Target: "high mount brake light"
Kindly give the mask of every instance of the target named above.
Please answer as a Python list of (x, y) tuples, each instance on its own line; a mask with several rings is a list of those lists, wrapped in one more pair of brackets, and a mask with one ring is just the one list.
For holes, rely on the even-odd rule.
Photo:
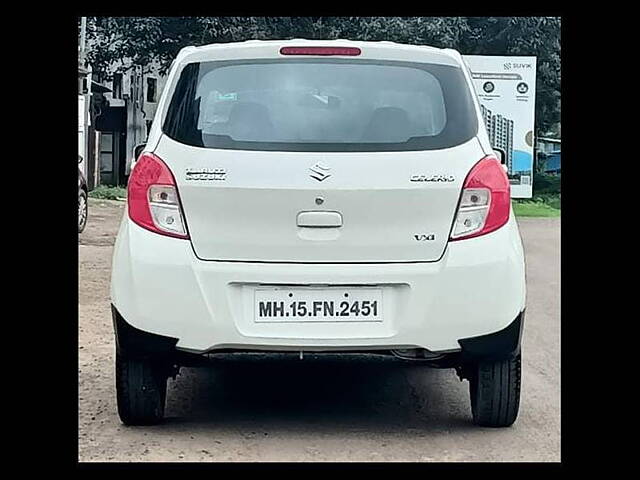
[(460, 201), (450, 239), (453, 241), (477, 237), (494, 231), (506, 224), (509, 218), (511, 205), (509, 180), (501, 164), (495, 156), (489, 155), (480, 160), (470, 171), (464, 183)]
[(128, 184), (128, 213), (131, 220), (143, 228), (162, 235), (185, 239), (189, 239), (180, 203), (176, 182), (171, 172), (165, 163), (154, 154), (145, 152), (140, 156), (131, 173)]
[(283, 47), (279, 50), (281, 55), (310, 55), (329, 56), (333, 55), (352, 56), (357, 56), (361, 54), (361, 49), (356, 47), (315, 47), (311, 46), (309, 47)]

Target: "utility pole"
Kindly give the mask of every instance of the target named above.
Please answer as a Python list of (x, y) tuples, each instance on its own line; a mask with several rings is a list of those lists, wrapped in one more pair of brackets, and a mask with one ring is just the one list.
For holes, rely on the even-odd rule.
[(80, 47), (80, 58), (84, 66), (85, 55), (86, 41), (86, 17), (81, 17), (81, 24)]
[[(87, 17), (80, 17), (80, 40), (78, 62), (79, 71), (81, 74), (79, 94), (83, 97), (82, 128), (83, 143), (84, 145), (82, 156), (83, 156), (82, 168), (89, 183), (94, 183), (89, 187), (91, 188), (96, 185), (95, 172), (93, 182), (90, 179), (91, 175), (87, 175), (92, 167), (91, 162), (92, 151), (90, 147), (93, 140), (88, 137), (92, 134), (92, 129), (88, 126), (93, 123), (90, 118), (91, 112), (91, 78), (86, 67), (86, 35)], [(86, 83), (86, 93), (85, 92), (85, 81)]]

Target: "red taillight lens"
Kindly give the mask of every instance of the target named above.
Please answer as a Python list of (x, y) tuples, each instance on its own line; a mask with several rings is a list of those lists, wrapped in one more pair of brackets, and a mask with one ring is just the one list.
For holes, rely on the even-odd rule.
[(166, 164), (158, 157), (151, 153), (143, 153), (139, 158), (132, 171), (128, 183), (128, 214), (132, 221), (144, 228), (159, 234), (185, 239), (189, 238), (181, 208), (175, 179)]
[(471, 170), (465, 180), (459, 205), (450, 240), (458, 240), (476, 237), (492, 232), (506, 224), (509, 218), (511, 205), (509, 180), (503, 168), (495, 156), (490, 155), (480, 160)]
[(309, 47), (283, 47), (279, 50), (281, 55), (316, 55), (325, 56), (334, 55), (353, 56), (357, 56), (361, 54), (360, 48), (354, 47), (315, 47), (311, 46)]

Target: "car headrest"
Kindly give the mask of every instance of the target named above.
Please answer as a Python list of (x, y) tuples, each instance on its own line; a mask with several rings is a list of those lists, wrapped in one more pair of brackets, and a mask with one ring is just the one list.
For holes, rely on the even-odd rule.
[(381, 142), (402, 142), (407, 140), (410, 133), (411, 123), (407, 112), (401, 108), (395, 107), (382, 107), (376, 109), (373, 113), (369, 122), (364, 132), (363, 140)]
[(246, 140), (250, 141), (269, 140), (273, 139), (273, 126), (268, 109), (263, 105), (253, 102), (237, 102), (233, 107), (230, 113), (228, 123), (229, 128), (228, 131), (232, 138), (236, 140)]

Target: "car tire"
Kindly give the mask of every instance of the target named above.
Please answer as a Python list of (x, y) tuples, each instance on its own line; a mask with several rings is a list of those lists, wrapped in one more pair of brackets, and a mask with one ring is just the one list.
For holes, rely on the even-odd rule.
[(116, 382), (117, 404), (118, 413), (121, 420), (125, 425), (149, 425), (158, 423), (163, 420), (166, 397), (167, 371), (163, 363), (147, 359), (135, 359), (127, 358), (116, 351)]
[(481, 426), (498, 428), (511, 426), (517, 418), (520, 400), (521, 378), (521, 353), (508, 360), (479, 362), (471, 367), (470, 384), (470, 394), (473, 419), (474, 423)]
[(83, 189), (79, 190), (78, 211), (78, 233), (82, 233), (85, 228), (87, 222), (88, 214), (88, 207), (87, 194)]

